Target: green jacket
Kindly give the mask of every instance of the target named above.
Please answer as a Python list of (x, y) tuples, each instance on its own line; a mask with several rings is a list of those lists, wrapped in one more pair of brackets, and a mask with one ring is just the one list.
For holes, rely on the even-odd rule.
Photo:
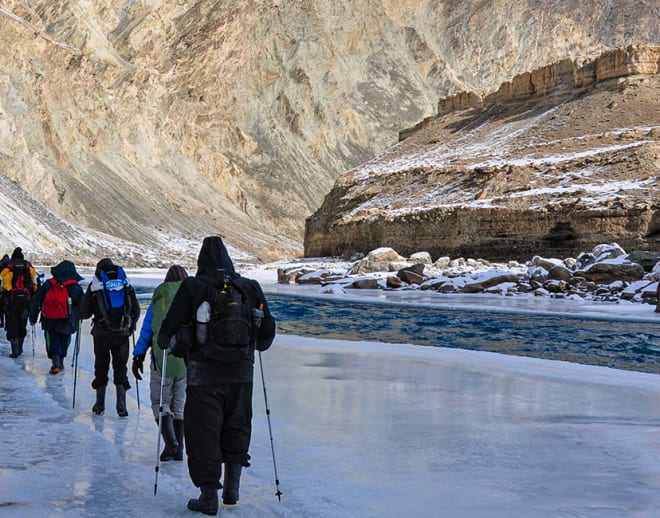
[[(179, 288), (181, 281), (173, 281), (160, 284), (154, 291), (151, 302), (152, 315), (151, 320), (151, 351), (158, 370), (162, 372), (163, 350), (159, 347), (153, 345), (157, 339), (160, 328), (175, 295)], [(186, 378), (186, 366), (183, 359), (168, 354), (166, 376), (168, 378)]]

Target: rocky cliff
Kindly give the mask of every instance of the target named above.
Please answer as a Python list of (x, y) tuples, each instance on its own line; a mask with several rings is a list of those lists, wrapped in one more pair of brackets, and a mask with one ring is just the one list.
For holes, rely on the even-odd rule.
[(195, 240), (207, 232), (219, 232), (245, 256), (267, 259), (300, 252), (304, 218), (317, 208), (338, 174), (377, 155), (395, 142), (399, 131), (434, 113), (438, 98), (459, 91), (492, 89), (506, 79), (554, 59), (590, 55), (616, 45), (658, 40), (658, 8), (643, 0), (557, 1), (550, 5), (534, 0), (466, 1), (379, 0), (318, 2), (310, 0), (236, 0), (228, 3), (193, 0), (5, 0), (0, 11), (0, 121), (0, 196), (12, 221), (3, 220), (0, 244), (6, 250), (17, 244), (40, 258), (91, 257), (124, 250), (127, 260), (150, 261), (157, 256), (195, 253), (183, 237)]
[(660, 195), (658, 180), (660, 169), (660, 46), (643, 45), (614, 49), (593, 60), (566, 60), (522, 74), (488, 94), (464, 92), (440, 100), (439, 114), (402, 133), (403, 140), (379, 157), (341, 176), (321, 207), (307, 222), (305, 252), (307, 256), (346, 255), (388, 245), (404, 254), (427, 250), (434, 256), (479, 257), (492, 260), (525, 259), (535, 254), (565, 258), (601, 243), (616, 242), (630, 250), (660, 249)]

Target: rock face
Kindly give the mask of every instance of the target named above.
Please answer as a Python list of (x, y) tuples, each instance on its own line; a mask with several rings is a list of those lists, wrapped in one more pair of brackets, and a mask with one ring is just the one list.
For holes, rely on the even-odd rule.
[(398, 131), (434, 113), (438, 97), (458, 92), (491, 89), (507, 78), (566, 56), (591, 55), (612, 46), (658, 40), (657, 14), (643, 0), (559, 0), (550, 7), (535, 0), (464, 1), (380, 0), (318, 2), (310, 0), (236, 0), (228, 3), (196, 0), (28, 0), (5, 0), (0, 8), (0, 149), (1, 200), (16, 217), (16, 226), (2, 225), (0, 244), (6, 250), (16, 245), (44, 257), (99, 255), (119, 244), (146, 258), (173, 249), (184, 235), (194, 240), (209, 232), (221, 232), (229, 243), (255, 257), (266, 259), (300, 252), (304, 218), (317, 208), (338, 174), (382, 152), (397, 139)]
[(483, 257), (490, 260), (523, 259), (535, 254), (567, 257), (604, 242), (617, 242), (626, 249), (660, 250), (660, 194), (658, 182), (660, 171), (660, 47), (641, 45), (612, 50), (591, 61), (564, 61), (517, 76), (489, 95), (462, 93), (440, 101), (440, 113), (402, 134), (404, 140), (379, 157), (341, 176), (321, 207), (307, 222), (305, 246), (306, 256), (345, 255), (386, 246), (405, 254), (427, 249), (434, 258), (445, 256)]

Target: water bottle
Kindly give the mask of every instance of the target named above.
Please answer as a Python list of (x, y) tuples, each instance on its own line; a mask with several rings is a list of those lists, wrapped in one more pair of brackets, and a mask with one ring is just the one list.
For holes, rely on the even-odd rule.
[(67, 297), (67, 312), (69, 316), (72, 314), (72, 302), (71, 297)]
[(203, 344), (206, 342), (207, 334), (208, 322), (210, 321), (211, 313), (211, 307), (209, 301), (204, 301), (198, 308), (196, 314), (196, 338), (198, 344)]

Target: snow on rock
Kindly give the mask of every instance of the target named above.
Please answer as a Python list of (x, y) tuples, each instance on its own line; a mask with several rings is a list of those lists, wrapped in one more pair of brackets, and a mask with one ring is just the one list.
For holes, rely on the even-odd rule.
[(352, 262), (342, 262), (336, 258), (332, 267), (320, 260), (306, 259), (304, 263), (279, 263), (278, 268), (278, 282), (288, 284), (321, 284), (321, 293), (328, 294), (344, 293), (347, 289), (414, 290), (428, 290), (440, 293), (494, 293), (506, 296), (516, 296), (531, 293), (535, 295), (572, 299), (616, 302), (620, 300), (656, 304), (660, 265), (660, 260), (647, 272), (641, 265), (627, 259), (630, 255), (616, 243), (598, 245), (576, 258), (559, 259), (535, 256), (525, 264), (512, 261), (505, 263), (491, 263), (482, 259), (442, 257), (434, 262), (417, 262), (421, 259), (427, 260), (426, 252), (412, 254), (407, 260), (391, 248), (379, 248), (369, 252), (365, 258)]

